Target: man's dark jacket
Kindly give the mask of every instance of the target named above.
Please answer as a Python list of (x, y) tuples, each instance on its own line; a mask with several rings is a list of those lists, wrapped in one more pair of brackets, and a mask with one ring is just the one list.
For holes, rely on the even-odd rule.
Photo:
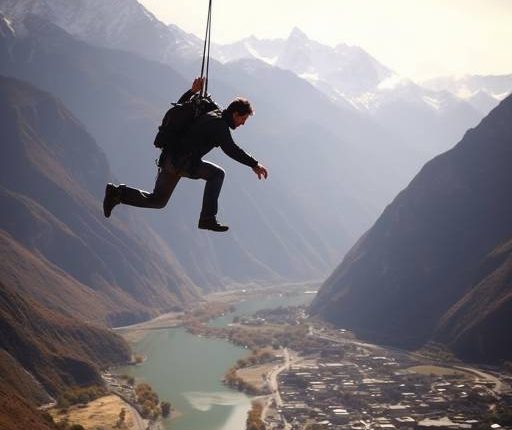
[[(203, 115), (194, 121), (182, 137), (179, 143), (173, 150), (172, 157), (183, 160), (185, 157), (190, 162), (189, 166), (193, 169), (198, 164), (202, 157), (212, 150), (215, 147), (220, 147), (226, 155), (239, 162), (252, 168), (258, 166), (258, 161), (248, 154), (235, 143), (231, 135), (230, 128), (234, 129), (232, 117), (226, 110), (214, 110)], [(182, 103), (186, 101), (194, 94), (189, 90), (182, 96), (178, 102)]]

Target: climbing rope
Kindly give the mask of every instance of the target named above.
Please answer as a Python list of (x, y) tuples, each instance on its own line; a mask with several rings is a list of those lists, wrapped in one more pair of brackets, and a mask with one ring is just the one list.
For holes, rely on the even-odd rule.
[[(209, 0), (209, 5), (208, 10), (206, 30), (204, 43), (203, 54), (201, 69), (201, 78), (205, 79), (205, 83), (201, 92), (201, 97), (207, 97), (209, 68), (210, 58), (210, 52), (211, 30), (212, 2), (212, 0)], [(206, 74), (205, 71), (205, 64), (206, 66)]]

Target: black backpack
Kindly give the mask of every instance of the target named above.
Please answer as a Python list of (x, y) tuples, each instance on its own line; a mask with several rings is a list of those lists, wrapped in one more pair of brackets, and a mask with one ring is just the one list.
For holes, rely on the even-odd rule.
[(161, 149), (171, 149), (172, 151), (173, 146), (177, 146), (181, 138), (190, 126), (198, 117), (214, 110), (219, 109), (218, 105), (208, 96), (203, 97), (196, 93), (188, 100), (182, 103), (172, 103), (172, 107), (166, 112), (154, 141), (154, 146)]

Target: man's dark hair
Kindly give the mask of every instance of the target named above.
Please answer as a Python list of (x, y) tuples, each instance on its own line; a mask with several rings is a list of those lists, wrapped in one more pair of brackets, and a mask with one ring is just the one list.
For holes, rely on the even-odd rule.
[(235, 99), (234, 99), (229, 105), (226, 110), (229, 114), (234, 114), (232, 113), (236, 112), (240, 115), (247, 115), (245, 114), (253, 115), (254, 112), (252, 107), (249, 101), (246, 99), (239, 97)]

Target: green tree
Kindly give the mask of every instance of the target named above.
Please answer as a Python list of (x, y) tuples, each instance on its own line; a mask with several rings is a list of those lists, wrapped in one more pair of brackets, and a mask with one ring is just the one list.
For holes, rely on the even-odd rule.
[(169, 402), (163, 401), (161, 404), (161, 413), (164, 418), (165, 418), (169, 417), (171, 410), (171, 405)]
[(119, 414), (118, 420), (117, 421), (115, 425), (115, 428), (121, 428), (125, 422), (126, 415), (126, 411), (125, 408), (122, 408)]

